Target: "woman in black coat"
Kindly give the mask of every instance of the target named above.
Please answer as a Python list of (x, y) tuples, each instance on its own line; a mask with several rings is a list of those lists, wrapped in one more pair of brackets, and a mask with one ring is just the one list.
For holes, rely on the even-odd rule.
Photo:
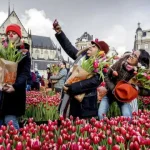
[[(18, 66), (16, 82), (12, 86), (9, 86), (8, 90), (2, 92), (1, 110), (1, 113), (4, 119), (5, 124), (9, 124), (7, 123), (11, 120), (15, 121), (14, 122), (15, 129), (16, 128), (18, 128), (18, 126), (16, 118), (12, 116), (14, 116), (19, 117), (23, 115), (24, 115), (25, 111), (26, 103), (26, 85), (27, 79), (28, 79), (30, 75), (30, 71), (31, 61), (29, 52), (27, 52), (26, 55), (21, 62), (19, 62)], [(12, 87), (14, 90), (13, 92), (9, 91)]]
[(26, 84), (27, 80), (30, 76), (30, 72), (31, 62), (29, 51), (29, 46), (28, 44), (20, 45), (21, 34), (21, 30), (19, 26), (17, 25), (9, 25), (6, 30), (6, 34), (8, 37), (9, 41), (14, 40), (14, 45), (16, 45), (18, 50), (26, 49), (27, 50), (25, 54), (26, 56), (19, 62), (17, 71), (17, 75), (15, 83), (12, 85), (7, 85), (3, 87), (3, 88), (0, 107), (1, 115), (3, 119), (6, 126), (11, 119), (13, 122), (14, 127), (17, 129), (19, 128), (18, 120), (17, 118), (23, 115), (24, 115), (25, 111), (26, 103)]
[[(98, 115), (97, 100), (97, 88), (101, 82), (101, 80), (98, 74), (95, 74), (94, 76), (88, 79), (78, 82), (74, 83), (70, 85), (66, 85), (68, 89), (67, 93), (69, 94), (69, 98), (64, 107), (63, 107), (65, 100), (64, 96), (62, 96), (62, 101), (59, 108), (60, 114), (64, 115), (65, 117), (67, 116), (68, 106), (69, 104), (70, 106), (70, 110), (69, 115), (72, 115), (73, 117), (88, 118), (93, 117)], [(97, 52), (98, 50), (102, 50), (106, 52), (107, 53), (109, 49), (108, 45), (104, 42), (102, 41), (96, 42), (98, 43), (94, 42), (90, 43), (93, 45), (86, 51), (83, 51), (79, 52), (70, 42), (66, 36), (61, 29), (58, 23), (54, 23), (54, 28), (57, 33), (56, 32), (56, 37), (58, 41), (67, 54), (78, 64), (82, 59), (84, 57), (89, 57), (93, 52)], [(75, 95), (82, 94), (80, 93), (85, 93), (85, 97), (83, 98), (82, 102), (77, 101), (74, 97)], [(61, 95), (64, 95), (64, 91), (63, 94)]]

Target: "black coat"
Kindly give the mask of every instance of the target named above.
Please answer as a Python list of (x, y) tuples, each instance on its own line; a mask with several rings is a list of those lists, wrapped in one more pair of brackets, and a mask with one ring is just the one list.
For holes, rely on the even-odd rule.
[[(99, 85), (101, 81), (98, 74), (97, 74), (92, 77), (88, 79), (78, 82), (74, 83), (69, 87), (70, 101), (70, 115), (74, 116), (75, 117), (85, 118), (97, 116), (98, 114), (97, 97), (97, 91), (96, 89)], [(60, 34), (56, 34), (56, 37), (62, 47), (65, 51), (71, 58), (75, 60), (77, 59), (77, 55), (78, 51), (71, 43), (62, 31)], [(86, 93), (86, 94), (82, 102), (81, 103), (77, 101), (74, 97), (74, 95), (77, 95), (82, 93)]]
[(25, 57), (19, 62), (17, 72), (17, 76), (16, 81), (13, 85), (15, 92), (11, 93), (2, 92), (1, 112), (2, 114), (3, 115), (14, 115), (19, 116), (24, 115), (25, 111), (26, 101), (26, 84), (27, 80), (30, 76), (30, 73), (31, 61), (29, 52), (27, 52), (26, 57)]

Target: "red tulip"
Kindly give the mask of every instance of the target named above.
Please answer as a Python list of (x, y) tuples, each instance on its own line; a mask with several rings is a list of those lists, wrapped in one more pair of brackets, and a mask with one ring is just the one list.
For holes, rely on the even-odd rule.
[(90, 145), (88, 149), (89, 150), (94, 150), (94, 148)]
[(0, 145), (0, 150), (5, 150), (4, 146), (2, 145)]
[(110, 146), (112, 143), (112, 137), (109, 137), (107, 141), (107, 142)]
[(17, 150), (23, 150), (23, 146), (21, 142), (17, 142), (16, 149)]
[(40, 149), (41, 145), (41, 141), (40, 143), (39, 139), (31, 139), (31, 148), (34, 150), (40, 150), (41, 148)]
[(98, 150), (106, 150), (106, 146), (98, 146)]
[(62, 136), (60, 136), (57, 141), (58, 144), (61, 145), (63, 144), (63, 140)]
[(105, 84), (107, 83), (103, 82), (99, 85), (105, 87), (107, 85)]
[(71, 142), (70, 149), (71, 150), (78, 150), (78, 144), (74, 142), (72, 144)]
[(103, 71), (105, 73), (109, 72), (108, 71), (108, 69), (104, 68)]
[(133, 144), (134, 150), (139, 150), (140, 148), (140, 147), (137, 141), (136, 140)]
[(99, 67), (99, 63), (96, 61), (94, 61), (93, 64), (93, 66), (95, 69)]
[(126, 130), (122, 127), (120, 127), (120, 131), (122, 135), (125, 135), (126, 134)]
[(112, 150), (120, 150), (120, 146), (118, 145), (114, 145), (112, 148)]
[(100, 138), (98, 136), (94, 136), (93, 138), (93, 142), (94, 144), (98, 144), (100, 142)]
[(8, 143), (5, 149), (6, 150), (11, 150), (11, 146), (10, 143)]
[(63, 144), (61, 148), (61, 150), (67, 150), (67, 148), (66, 144)]

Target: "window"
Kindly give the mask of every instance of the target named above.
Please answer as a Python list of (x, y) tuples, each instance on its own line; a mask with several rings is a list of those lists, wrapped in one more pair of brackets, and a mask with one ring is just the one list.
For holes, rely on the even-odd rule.
[(36, 55), (37, 54), (41, 52), (39, 50), (35, 50)]
[(33, 64), (35, 65), (34, 68), (34, 69), (38, 69), (38, 67), (37, 63)]
[(148, 44), (145, 44), (145, 48), (147, 51), (148, 47)]

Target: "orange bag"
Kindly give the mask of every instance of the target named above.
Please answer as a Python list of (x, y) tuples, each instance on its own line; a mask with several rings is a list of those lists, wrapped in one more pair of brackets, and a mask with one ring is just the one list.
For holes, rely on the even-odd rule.
[(10, 61), (8, 61), (2, 58), (0, 58), (0, 88), (2, 88), (4, 84), (10, 84), (10, 85), (14, 84), (16, 80), (17, 72), (18, 63)]

